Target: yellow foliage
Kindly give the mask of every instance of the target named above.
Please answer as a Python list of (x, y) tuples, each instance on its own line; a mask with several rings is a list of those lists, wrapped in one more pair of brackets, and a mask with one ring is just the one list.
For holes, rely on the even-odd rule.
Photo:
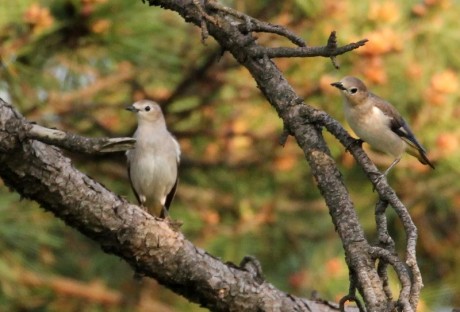
[(111, 25), (111, 22), (107, 19), (100, 19), (96, 21), (91, 25), (91, 30), (95, 33), (99, 34), (106, 33), (109, 29)]
[(368, 18), (373, 21), (379, 22), (392, 23), (397, 23), (400, 19), (400, 14), (401, 10), (400, 6), (397, 2), (391, 1), (386, 1), (380, 2), (374, 1), (376, 2), (371, 2), (370, 7), (368, 14)]
[(433, 75), (430, 83), (430, 87), (436, 92), (446, 94), (450, 94), (458, 91), (459, 84), (458, 81), (458, 76), (452, 69), (448, 69)]
[(26, 11), (23, 16), (23, 21), (30, 25), (34, 33), (38, 33), (46, 29), (52, 25), (54, 21), (54, 19), (47, 7), (43, 7), (36, 3), (33, 3)]
[(359, 54), (367, 56), (375, 56), (397, 51), (401, 51), (404, 40), (401, 34), (396, 33), (392, 28), (383, 28), (371, 32), (367, 34), (362, 35), (369, 40), (364, 47), (363, 47), (355, 51)]

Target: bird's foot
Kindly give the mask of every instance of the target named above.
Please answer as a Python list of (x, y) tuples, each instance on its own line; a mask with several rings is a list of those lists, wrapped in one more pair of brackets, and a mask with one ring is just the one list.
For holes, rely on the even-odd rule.
[(178, 231), (181, 227), (183, 224), (183, 222), (179, 220), (174, 220), (167, 216), (164, 220), (173, 230)]
[(168, 209), (164, 206), (163, 205), (162, 210), (160, 216), (167, 224), (171, 226), (172, 229), (176, 231), (180, 229), (180, 228), (183, 224), (183, 222), (178, 220), (173, 220), (170, 216)]
[(374, 182), (373, 188), (373, 192), (375, 192), (377, 186), (385, 179), (386, 179), (386, 174), (378, 171), (370, 171), (369, 174), (371, 175), (375, 175), (376, 177), (375, 184)]
[(362, 144), (365, 142), (363, 140), (358, 138), (359, 139), (354, 139), (352, 143), (348, 144), (345, 149), (347, 152), (350, 151), (351, 146), (356, 144), (357, 145), (362, 148)]

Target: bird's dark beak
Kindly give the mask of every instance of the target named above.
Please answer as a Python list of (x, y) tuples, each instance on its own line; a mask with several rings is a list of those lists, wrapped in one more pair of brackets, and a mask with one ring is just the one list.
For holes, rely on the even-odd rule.
[(125, 109), (132, 112), (136, 113), (140, 110), (136, 108), (132, 105), (128, 106), (125, 108)]
[(339, 89), (340, 90), (346, 90), (346, 89), (341, 82), (333, 82), (335, 83), (331, 83), (331, 85)]

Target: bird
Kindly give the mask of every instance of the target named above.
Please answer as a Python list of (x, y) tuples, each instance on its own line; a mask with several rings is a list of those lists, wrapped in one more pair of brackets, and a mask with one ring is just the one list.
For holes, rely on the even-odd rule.
[(419, 142), (406, 122), (394, 106), (387, 101), (369, 91), (365, 84), (357, 77), (347, 76), (339, 81), (330, 84), (339, 89), (344, 99), (344, 106), (345, 118), (352, 129), (362, 141), (369, 143), (375, 149), (394, 157), (394, 160), (382, 175), (387, 176), (391, 169), (398, 164), (401, 159), (404, 152), (416, 157), (422, 164), (427, 165), (434, 169), (435, 167), (427, 156), (427, 151)]
[(136, 113), (138, 125), (136, 130), (133, 136), (136, 140), (134, 148), (126, 152), (128, 168), (128, 174), (132, 189), (141, 207), (147, 210), (151, 215), (163, 218), (168, 217), (168, 211), (175, 194), (178, 182), (178, 168), (180, 161), (181, 150), (179, 144), (172, 134), (168, 131), (163, 113), (160, 106), (156, 102), (148, 100), (140, 100), (125, 108), (132, 112)]

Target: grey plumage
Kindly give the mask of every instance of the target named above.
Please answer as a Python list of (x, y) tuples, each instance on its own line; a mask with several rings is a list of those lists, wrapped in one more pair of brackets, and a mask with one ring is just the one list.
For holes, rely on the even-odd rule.
[(363, 82), (357, 78), (348, 76), (337, 82), (331, 84), (340, 90), (344, 98), (345, 117), (350, 126), (357, 135), (363, 140), (379, 151), (386, 153), (396, 158), (384, 174), (386, 175), (400, 160), (405, 151), (418, 158), (421, 163), (428, 165), (434, 169), (434, 166), (427, 156), (425, 148), (419, 143), (406, 121), (401, 116), (397, 110), (388, 102), (369, 91)]
[(164, 117), (161, 108), (157, 103), (147, 100), (141, 100), (128, 107), (127, 109), (137, 114), (138, 126), (134, 134), (136, 141), (135, 148), (126, 152), (128, 165), (128, 173), (132, 188), (140, 205), (147, 209), (150, 214), (164, 218), (167, 214), (168, 209), (175, 194), (178, 180), (178, 167), (180, 159), (180, 147), (178, 143), (167, 129)]

